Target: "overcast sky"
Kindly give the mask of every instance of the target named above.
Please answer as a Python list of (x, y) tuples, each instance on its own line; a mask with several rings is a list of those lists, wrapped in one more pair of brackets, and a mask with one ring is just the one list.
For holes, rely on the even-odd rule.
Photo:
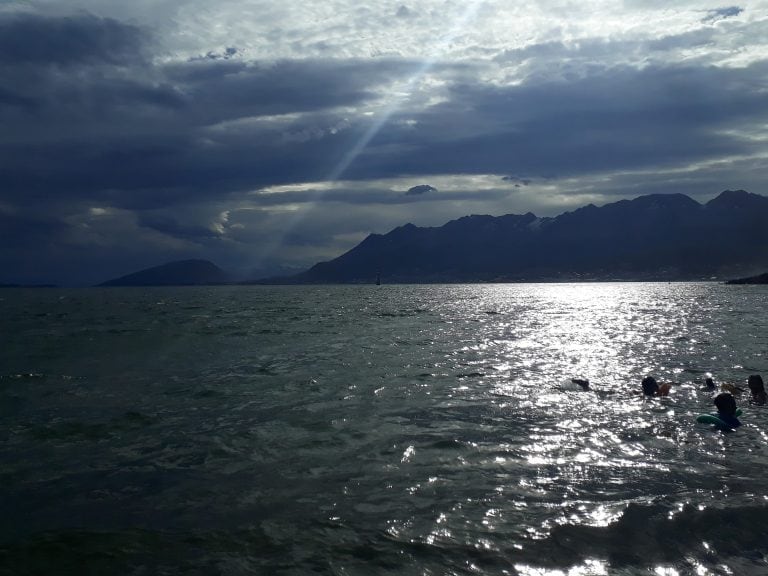
[(341, 0), (131, 0), (0, 0), (0, 282), (93, 283), (174, 259), (204, 258), (243, 274), (280, 266), (303, 267), (338, 256), (373, 232), (384, 233), (407, 222), (430, 227), (467, 214), (533, 213), (549, 217), (588, 203), (602, 204), (647, 193), (682, 192), (702, 202), (729, 188), (768, 194), (768, 0), (733, 4), (656, 0), (605, 1)]

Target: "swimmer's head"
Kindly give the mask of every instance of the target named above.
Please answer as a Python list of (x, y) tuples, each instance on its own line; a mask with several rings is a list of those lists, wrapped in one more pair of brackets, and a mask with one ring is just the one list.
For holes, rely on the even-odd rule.
[(748, 381), (748, 386), (752, 394), (766, 393), (765, 392), (764, 384), (761, 375), (754, 374), (749, 376)]
[(643, 379), (641, 383), (643, 392), (644, 395), (652, 396), (657, 393), (659, 388), (656, 380), (652, 376), (648, 376)]
[(735, 415), (736, 411), (736, 403), (734, 398), (731, 394), (727, 393), (721, 393), (714, 397), (714, 403), (718, 410), (718, 412), (728, 415)]
[(707, 377), (706, 379), (705, 377), (705, 384), (706, 388), (710, 389), (714, 389), (715, 387), (715, 385), (713, 380), (711, 377)]
[(589, 380), (585, 379), (573, 378), (571, 382), (578, 385), (579, 386), (584, 390), (589, 390), (590, 385)]

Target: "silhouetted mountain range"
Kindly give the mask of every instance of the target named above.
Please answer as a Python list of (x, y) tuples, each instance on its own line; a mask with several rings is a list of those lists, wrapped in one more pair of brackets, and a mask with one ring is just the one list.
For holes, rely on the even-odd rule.
[(193, 259), (189, 260), (177, 261), (146, 269), (102, 283), (100, 286), (159, 286), (202, 285), (224, 284), (230, 281), (229, 275), (210, 261)]
[(418, 227), (408, 223), (384, 235), (372, 234), (351, 250), (331, 261), (319, 263), (301, 274), (270, 280), (275, 283), (372, 283), (379, 273), (383, 282), (458, 282), (580, 280), (682, 280), (736, 277), (764, 271), (768, 266), (768, 198), (741, 190), (728, 190), (703, 205), (683, 194), (653, 194), (596, 207), (592, 204), (554, 217), (539, 218), (533, 214), (498, 216), (476, 215), (463, 217), (439, 227)]
[(728, 284), (768, 284), (768, 273), (764, 273), (759, 275), (743, 278), (733, 279), (726, 282)]

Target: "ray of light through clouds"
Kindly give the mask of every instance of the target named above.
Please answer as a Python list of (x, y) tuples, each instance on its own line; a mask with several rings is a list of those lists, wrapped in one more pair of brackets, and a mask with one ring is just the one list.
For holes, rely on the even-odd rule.
[(201, 256), (246, 274), (255, 269), (304, 266), (336, 256), (372, 232), (383, 233), (401, 224), (436, 225), (470, 213), (554, 215), (590, 202), (598, 204), (652, 192), (683, 192), (702, 202), (729, 187), (765, 194), (768, 159), (768, 1), (748, 1), (731, 4), (645, 0), (523, 3), (500, 1), (419, 0), (407, 2), (189, 1), (30, 0), (0, 3), (0, 231), (0, 266), (12, 275), (0, 281), (92, 282), (171, 259)]

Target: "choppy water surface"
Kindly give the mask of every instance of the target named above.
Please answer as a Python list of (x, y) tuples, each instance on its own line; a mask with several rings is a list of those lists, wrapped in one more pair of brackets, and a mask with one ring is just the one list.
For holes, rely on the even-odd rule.
[[(711, 396), (700, 388), (707, 372), (718, 381), (743, 382), (751, 372), (768, 377), (768, 289), (706, 284), (586, 284), (39, 290), (0, 290), (0, 517), (0, 574), (314, 574), (367, 575), (519, 574), (524, 576), (768, 574), (768, 408), (752, 407), (741, 399), (744, 427), (728, 435), (695, 423), (695, 414), (711, 411)], [(644, 401), (632, 392), (646, 373), (677, 382), (669, 399)], [(584, 393), (570, 383), (572, 377), (588, 377), (596, 390)]]

